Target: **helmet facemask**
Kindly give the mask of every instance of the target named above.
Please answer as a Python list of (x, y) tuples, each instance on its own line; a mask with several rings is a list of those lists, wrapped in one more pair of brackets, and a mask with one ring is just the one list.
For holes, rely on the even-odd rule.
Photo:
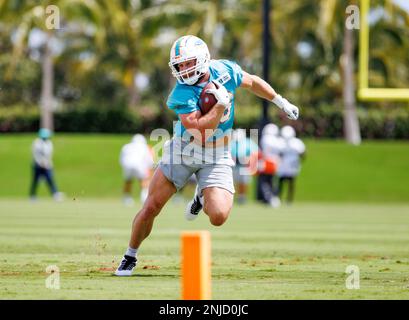
[[(181, 84), (193, 85), (198, 82), (201, 76), (207, 73), (209, 69), (210, 57), (208, 49), (206, 45), (203, 41), (196, 37), (192, 36), (186, 36), (181, 38), (181, 39), (185, 38), (185, 41), (181, 41), (177, 40), (173, 46), (171, 50), (171, 54), (170, 58), (169, 67), (171, 68), (172, 74)], [(182, 71), (179, 70), (179, 64), (185, 62), (192, 60), (196, 60), (196, 63), (191, 67)], [(178, 41), (184, 43), (183, 47), (176, 54), (175, 46)]]
[[(207, 73), (208, 69), (209, 63), (208, 59), (202, 59), (193, 57), (194, 58), (183, 60), (185, 61), (179, 61), (175, 63), (170, 62), (169, 65), (172, 71), (172, 75), (182, 84), (193, 85), (198, 81), (201, 76)], [(178, 68), (179, 63), (184, 62), (190, 61), (192, 60), (196, 60), (196, 64), (189, 68), (179, 71), (179, 66)]]

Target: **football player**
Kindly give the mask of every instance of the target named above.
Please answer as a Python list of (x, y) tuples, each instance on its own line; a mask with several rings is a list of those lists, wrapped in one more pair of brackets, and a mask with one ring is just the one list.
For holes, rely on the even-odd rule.
[(294, 129), (290, 126), (284, 126), (281, 130), (281, 135), (285, 142), (282, 152), (282, 159), (278, 170), (279, 184), (278, 189), (280, 197), (281, 198), (284, 185), (286, 181), (288, 184), (287, 203), (290, 204), (293, 202), (295, 190), (295, 182), (301, 168), (301, 159), (305, 158), (306, 148), (304, 143), (300, 139), (296, 138), (296, 133)]
[(142, 204), (146, 200), (148, 193), (148, 188), (152, 169), (154, 165), (154, 161), (151, 149), (150, 149), (144, 136), (140, 134), (137, 134), (132, 137), (132, 141), (122, 147), (120, 154), (120, 163), (122, 167), (124, 179), (123, 196), (123, 201), (125, 205), (133, 205), (134, 201), (131, 195), (132, 185), (134, 179), (139, 180), (141, 188), (140, 195), (140, 200)]
[[(260, 140), (260, 144), (264, 158), (269, 160), (275, 163), (275, 168), (279, 167), (280, 161), (280, 156), (282, 151), (284, 147), (284, 141), (279, 135), (279, 128), (275, 124), (271, 123), (265, 126), (262, 131), (262, 135)], [(259, 182), (258, 186), (259, 188), (260, 200), (265, 203), (270, 204), (274, 208), (278, 208), (281, 204), (280, 199), (278, 196), (278, 189), (276, 181), (276, 168), (275, 171), (271, 171), (265, 170), (265, 172), (259, 172)]]
[[(230, 152), (230, 134), (234, 118), (234, 94), (238, 88), (243, 88), (256, 95), (274, 103), (293, 120), (298, 119), (299, 109), (278, 94), (269, 84), (259, 77), (245, 72), (237, 63), (227, 60), (211, 60), (208, 48), (204, 41), (192, 35), (187, 35), (176, 40), (171, 48), (169, 65), (173, 76), (178, 80), (168, 98), (166, 106), (176, 113), (179, 119), (175, 125), (173, 138), (165, 143), (161, 160), (155, 171), (148, 190), (148, 196), (142, 208), (134, 217), (129, 245), (122, 260), (115, 273), (119, 276), (131, 276), (137, 261), (136, 256), (142, 242), (150, 234), (154, 220), (168, 200), (182, 187), (192, 174), (196, 174), (197, 184), (195, 195), (186, 208), (185, 217), (189, 220), (194, 220), (202, 209), (209, 218), (211, 225), (220, 226), (227, 220), (232, 207), (234, 190), (232, 172), (233, 161)], [(213, 81), (215, 88), (206, 90), (213, 95), (218, 102), (205, 114), (201, 113), (199, 103), (200, 94), (206, 84)]]
[(52, 134), (50, 130), (45, 128), (41, 128), (38, 132), (38, 138), (36, 138), (32, 144), (32, 153), (33, 161), (32, 170), (33, 174), (32, 177), (32, 181), (30, 189), (30, 198), (33, 202), (37, 199), (36, 195), (38, 183), (42, 177), (47, 183), (51, 193), (55, 201), (62, 201), (64, 197), (64, 194), (58, 191), (55, 181), (54, 177), (52, 155), (53, 157), (53, 144), (51, 140)]

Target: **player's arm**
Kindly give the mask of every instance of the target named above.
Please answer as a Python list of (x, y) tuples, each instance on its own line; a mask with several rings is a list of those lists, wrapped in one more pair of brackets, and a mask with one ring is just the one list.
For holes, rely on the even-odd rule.
[(214, 82), (216, 87), (215, 89), (210, 89), (206, 91), (214, 95), (217, 101), (217, 103), (211, 108), (212, 109), (203, 116), (200, 111), (196, 111), (191, 113), (179, 115), (181, 121), (184, 127), (194, 136), (196, 141), (206, 142), (209, 137), (213, 134), (213, 132), (217, 127), (224, 113), (225, 109), (229, 107), (231, 100), (230, 96), (228, 92), (224, 86)]
[(241, 87), (250, 90), (254, 94), (258, 96), (274, 103), (282, 110), (285, 112), (290, 119), (295, 120), (298, 118), (299, 111), (297, 107), (292, 104), (286, 99), (282, 97), (264, 80), (256, 75), (252, 75), (242, 70), (243, 73)]
[[(179, 117), (184, 127), (194, 136), (196, 141), (200, 141), (203, 143), (212, 135), (212, 131), (216, 129), (225, 111), (225, 107), (217, 103), (209, 112), (204, 115), (202, 115), (200, 111), (196, 111), (186, 114), (180, 114)], [(207, 129), (213, 129), (211, 130), (205, 130)]]

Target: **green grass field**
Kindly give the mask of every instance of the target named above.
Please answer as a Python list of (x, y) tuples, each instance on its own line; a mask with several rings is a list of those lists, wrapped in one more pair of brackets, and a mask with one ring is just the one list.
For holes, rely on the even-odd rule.
[[(42, 201), (33, 204), (28, 201), (1, 200), (0, 231), (0, 299), (180, 299), (180, 231), (206, 229), (212, 232), (212, 298), (217, 299), (409, 299), (409, 205), (305, 204), (274, 210), (258, 205), (235, 206), (227, 223), (220, 228), (212, 227), (203, 213), (195, 222), (184, 221), (182, 204), (169, 203), (157, 219), (153, 232), (144, 244), (139, 254), (140, 261), (135, 276), (128, 278), (118, 278), (111, 275), (127, 245), (132, 217), (138, 206), (131, 208), (123, 207), (120, 201), (86, 200), (71, 200), (61, 203)], [(345, 284), (347, 275), (344, 271), (349, 264), (360, 267), (360, 290), (347, 290)], [(60, 271), (60, 290), (46, 289), (45, 282), (48, 275), (45, 271), (48, 265), (57, 265)]]
[[(0, 299), (180, 299), (180, 232), (186, 230), (210, 230), (212, 237), (212, 298), (217, 299), (409, 299), (409, 144), (405, 142), (365, 142), (361, 147), (352, 147), (340, 141), (306, 141), (308, 154), (298, 181), (295, 205), (275, 210), (253, 203), (242, 206), (235, 205), (227, 223), (220, 228), (212, 227), (203, 213), (195, 222), (186, 222), (183, 217), (184, 203), (169, 202), (157, 220), (153, 232), (138, 253), (140, 261), (135, 276), (126, 279), (111, 276), (127, 246), (131, 222), (140, 205), (133, 208), (124, 207), (121, 202), (122, 179), (118, 159), (121, 146), (130, 140), (130, 136), (101, 135), (58, 135), (54, 138), (56, 175), (57, 183), (67, 196), (63, 203), (52, 202), (44, 185), (40, 187), (40, 200), (35, 203), (30, 203), (27, 196), (30, 179), (30, 145), (35, 135), (0, 135)], [(348, 275), (344, 272), (350, 264), (360, 268), (360, 290), (348, 290), (345, 285)], [(46, 267), (56, 265), (60, 271), (60, 290), (46, 289)]]
[[(365, 203), (371, 202), (380, 203), (409, 202), (409, 143), (390, 141), (366, 141), (359, 147), (350, 146), (341, 141), (306, 140), (307, 154), (298, 182), (296, 200), (316, 202), (338, 202), (349, 201)], [(131, 135), (81, 135), (57, 134), (54, 139), (55, 155), (54, 159), (57, 184), (68, 196), (76, 199), (93, 197), (112, 198), (121, 197), (122, 176), (118, 158), (121, 147), (130, 140)], [(0, 184), (0, 197), (27, 197), (31, 175), (30, 166), (31, 158), (30, 147), (35, 135), (0, 135), (0, 181), (7, 181)], [(49, 193), (44, 185), (40, 185), (39, 194), (45, 197)]]

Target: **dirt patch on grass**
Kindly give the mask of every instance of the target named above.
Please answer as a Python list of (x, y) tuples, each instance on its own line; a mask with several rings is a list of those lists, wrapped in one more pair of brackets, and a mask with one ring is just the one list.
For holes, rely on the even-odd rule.
[(144, 268), (142, 269), (147, 270), (145, 269), (150, 270), (157, 270), (161, 268), (159, 266), (151, 265), (146, 265), (142, 267)]
[(0, 276), (10, 276), (21, 275), (21, 272), (0, 272)]
[(97, 269), (100, 271), (107, 271), (112, 272), (116, 270), (116, 268), (114, 267), (104, 267)]

